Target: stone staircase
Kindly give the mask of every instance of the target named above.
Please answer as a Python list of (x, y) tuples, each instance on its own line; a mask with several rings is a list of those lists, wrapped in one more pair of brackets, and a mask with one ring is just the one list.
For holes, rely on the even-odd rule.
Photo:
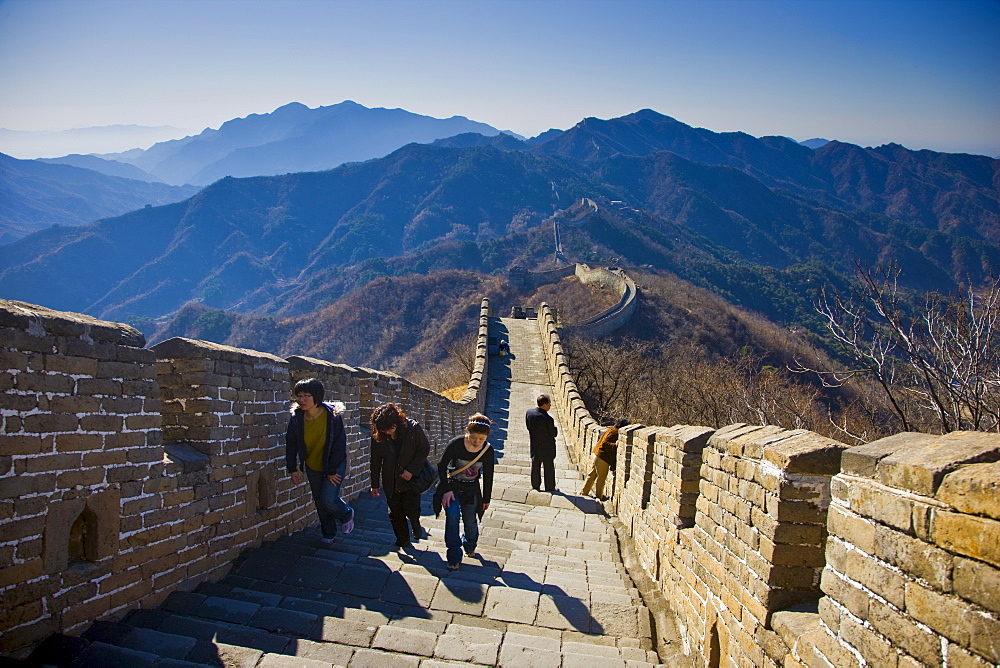
[(433, 518), (430, 493), (424, 495), (424, 525), (431, 535), (405, 551), (395, 548), (384, 499), (364, 495), (350, 502), (356, 509), (356, 530), (325, 546), (314, 526), (244, 553), (224, 580), (170, 595), (159, 608), (134, 611), (120, 622), (95, 622), (81, 637), (53, 636), (35, 651), (28, 663), (64, 666), (182, 667), (196, 665), (278, 667), (360, 666), (425, 667), (452, 665), (585, 667), (648, 666), (660, 663), (652, 644), (651, 617), (619, 558), (615, 536), (598, 502), (578, 496), (582, 477), (570, 467), (564, 446), (557, 459), (560, 493), (550, 494), (531, 490), (528, 480), (528, 444), (522, 417), (539, 392), (550, 390), (535, 321), (500, 319), (501, 337), (511, 342), (512, 356), (492, 358), (487, 411), (496, 424), (490, 438), (498, 457), (492, 503), (482, 523), (478, 557), (465, 560), (458, 572), (446, 570), (443, 517)]

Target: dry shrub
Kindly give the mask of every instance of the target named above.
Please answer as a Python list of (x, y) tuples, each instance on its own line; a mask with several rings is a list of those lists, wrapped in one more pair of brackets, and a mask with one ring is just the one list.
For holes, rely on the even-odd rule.
[(875, 432), (872, 417), (825, 396), (821, 388), (803, 381), (785, 369), (759, 363), (760, 359), (747, 354), (725, 357), (709, 356), (704, 349), (692, 344), (660, 349), (651, 343), (626, 340), (613, 344), (605, 341), (571, 338), (563, 342), (574, 377), (589, 409), (599, 419), (605, 421), (624, 415), (633, 421), (649, 425), (693, 424), (718, 428), (734, 423), (769, 424), (791, 429), (806, 429), (850, 443), (864, 442), (857, 435), (867, 436)]

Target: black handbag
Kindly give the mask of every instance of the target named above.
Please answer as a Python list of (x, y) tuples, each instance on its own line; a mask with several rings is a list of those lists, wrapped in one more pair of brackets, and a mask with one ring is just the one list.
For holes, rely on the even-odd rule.
[(438, 479), (438, 468), (434, 466), (426, 459), (420, 471), (408, 481), (412, 490), (418, 494), (422, 494), (430, 489)]

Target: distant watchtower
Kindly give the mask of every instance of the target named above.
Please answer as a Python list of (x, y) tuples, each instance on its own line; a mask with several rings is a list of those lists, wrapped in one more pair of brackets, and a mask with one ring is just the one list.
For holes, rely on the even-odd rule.
[(508, 280), (511, 285), (521, 288), (527, 286), (529, 273), (524, 267), (518, 266), (514, 266), (509, 271), (508, 276)]

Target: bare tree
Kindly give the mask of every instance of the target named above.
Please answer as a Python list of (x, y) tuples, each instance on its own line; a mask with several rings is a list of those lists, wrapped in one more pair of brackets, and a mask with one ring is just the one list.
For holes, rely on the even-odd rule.
[(659, 349), (649, 344), (630, 341), (613, 345), (605, 342), (574, 339), (564, 343), (577, 385), (591, 410), (600, 419), (624, 414), (637, 421), (652, 425), (697, 424), (716, 428), (739, 422), (779, 425), (788, 428), (804, 428), (830, 435), (842, 435), (829, 424), (834, 408), (819, 387), (796, 381), (786, 370), (760, 364), (761, 360), (746, 352), (733, 357), (710, 359), (704, 350), (690, 343)]
[(590, 400), (593, 412), (602, 420), (632, 413), (643, 386), (648, 384), (651, 371), (649, 361), (650, 345), (633, 340), (628, 340), (617, 346), (595, 339), (574, 338), (564, 341), (564, 349), (570, 367), (573, 371), (577, 385), (582, 394)]
[(835, 341), (853, 362), (852, 366), (841, 370), (798, 368), (818, 373), (829, 385), (838, 385), (857, 377), (877, 384), (903, 430), (940, 431), (966, 430), (1000, 431), (1000, 279), (978, 292), (969, 287), (951, 296), (928, 294), (921, 309), (907, 309), (900, 294), (897, 267), (873, 269), (858, 267), (858, 284), (848, 297), (826, 289), (816, 305)]
[(449, 358), (462, 367), (466, 372), (466, 382), (475, 369), (478, 339), (478, 331), (474, 331), (463, 336), (448, 340), (442, 346), (442, 348)]

